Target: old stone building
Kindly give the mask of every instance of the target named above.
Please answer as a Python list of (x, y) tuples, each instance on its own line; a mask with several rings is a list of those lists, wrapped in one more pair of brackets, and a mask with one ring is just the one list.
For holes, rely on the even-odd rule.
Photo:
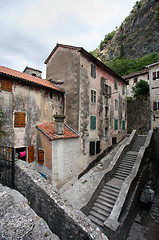
[(63, 87), (66, 93), (65, 100), (64, 112), (66, 116), (66, 123), (72, 128), (79, 133), (80, 145), (80, 154), (78, 172), (79, 174), (83, 172), (93, 160), (94, 160), (106, 149), (113, 144), (119, 142), (126, 134), (127, 123), (126, 118), (126, 88), (127, 82), (81, 47), (77, 47), (59, 44), (58, 43), (46, 60), (45, 62), (47, 70), (46, 71), (46, 76), (47, 80), (53, 82), (58, 87)]
[(136, 84), (138, 82), (141, 80), (143, 80), (149, 83), (149, 72), (147, 68), (145, 67), (143, 70), (139, 71), (123, 76), (124, 79), (128, 82), (127, 91), (127, 97), (132, 97), (133, 95), (133, 88)]
[[(64, 94), (63, 90), (57, 87), (52, 83), (40, 78), (41, 76), (39, 70), (31, 69), (27, 68), (30, 74), (25, 73), (14, 70), (0, 65), (0, 109), (2, 109), (5, 114), (5, 119), (6, 123), (4, 127), (5, 128), (6, 136), (1, 140), (1, 144), (13, 146), (21, 159), (31, 162), (38, 158), (38, 150), (36, 147), (36, 124), (43, 123), (53, 121), (53, 114), (63, 114), (63, 110)], [(38, 73), (38, 77), (35, 77), (36, 73)], [(23, 152), (22, 156), (19, 155)]]
[(151, 120), (151, 129), (159, 128), (159, 62), (157, 62), (147, 66), (148, 71), (149, 70), (150, 88), (150, 102)]

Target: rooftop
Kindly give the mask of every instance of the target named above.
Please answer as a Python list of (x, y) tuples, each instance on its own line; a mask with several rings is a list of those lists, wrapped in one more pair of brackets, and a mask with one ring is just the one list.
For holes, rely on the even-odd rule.
[(32, 84), (40, 85), (41, 86), (56, 90), (57, 91), (64, 92), (63, 90), (55, 86), (54, 84), (47, 80), (39, 78), (40, 77), (36, 77), (23, 72), (18, 71), (8, 68), (9, 67), (0, 66), (0, 76), (12, 78), (18, 79), (29, 83)]
[(40, 131), (52, 140), (59, 139), (77, 138), (80, 136), (72, 129), (68, 126), (69, 125), (64, 124), (64, 135), (59, 135), (55, 134), (55, 122), (50, 122), (52, 123), (45, 123), (37, 125), (37, 127)]

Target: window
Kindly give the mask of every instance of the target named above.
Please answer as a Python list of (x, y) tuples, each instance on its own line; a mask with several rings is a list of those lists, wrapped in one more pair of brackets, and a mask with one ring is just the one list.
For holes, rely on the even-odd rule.
[(91, 130), (95, 130), (96, 128), (96, 116), (90, 116), (90, 128)]
[(125, 120), (123, 120), (122, 123), (122, 129), (125, 130)]
[(106, 140), (108, 137), (108, 128), (106, 126), (105, 130), (105, 133), (104, 133)]
[(159, 79), (159, 71), (155, 72), (152, 73), (153, 77), (153, 80)]
[(114, 89), (118, 90), (118, 80), (116, 79), (114, 79)]
[(92, 62), (91, 64), (91, 76), (94, 78), (96, 78), (96, 67)]
[(105, 107), (105, 118), (108, 118), (108, 113), (109, 109), (106, 105)]
[(137, 77), (134, 78), (134, 83), (137, 83)]
[(6, 79), (1, 79), (1, 90), (5, 91), (12, 92), (12, 80)]
[(122, 94), (125, 94), (125, 86), (126, 85), (122, 84)]
[(89, 153), (90, 151), (90, 156), (95, 155), (95, 141), (91, 142), (90, 143), (90, 150)]
[(118, 130), (118, 119), (114, 119), (114, 130)]
[(44, 162), (44, 150), (40, 149), (38, 151), (38, 163), (43, 164)]
[(91, 90), (91, 101), (92, 103), (96, 103), (96, 91), (95, 90)]
[(100, 141), (96, 141), (96, 154), (100, 153)]
[(159, 101), (155, 102), (153, 104), (153, 110), (155, 111), (159, 110)]
[(115, 110), (118, 110), (118, 101), (119, 100), (115, 99)]
[(125, 102), (122, 102), (122, 110), (124, 113), (125, 109)]
[(26, 113), (24, 112), (15, 112), (14, 117), (14, 127), (25, 127), (25, 125)]

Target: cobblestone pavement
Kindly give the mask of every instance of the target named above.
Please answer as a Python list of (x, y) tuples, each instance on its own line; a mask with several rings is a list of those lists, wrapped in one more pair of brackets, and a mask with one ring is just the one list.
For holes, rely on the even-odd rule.
[(159, 178), (158, 181), (157, 187), (152, 205), (148, 212), (148, 210), (143, 210), (139, 209), (134, 222), (132, 225), (128, 235), (127, 240), (159, 240)]

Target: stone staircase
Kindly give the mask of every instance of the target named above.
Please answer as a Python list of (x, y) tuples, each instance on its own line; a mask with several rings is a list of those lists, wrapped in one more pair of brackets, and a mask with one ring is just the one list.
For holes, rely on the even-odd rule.
[(88, 218), (102, 230), (103, 229), (103, 225), (105, 221), (109, 216), (114, 206), (124, 181), (129, 175), (131, 172), (135, 162), (137, 158), (138, 153), (140, 149), (144, 144), (146, 139), (146, 135), (138, 135), (133, 142), (132, 146), (128, 152), (124, 155), (118, 167), (111, 180), (105, 183), (97, 197), (93, 205), (88, 214)]

